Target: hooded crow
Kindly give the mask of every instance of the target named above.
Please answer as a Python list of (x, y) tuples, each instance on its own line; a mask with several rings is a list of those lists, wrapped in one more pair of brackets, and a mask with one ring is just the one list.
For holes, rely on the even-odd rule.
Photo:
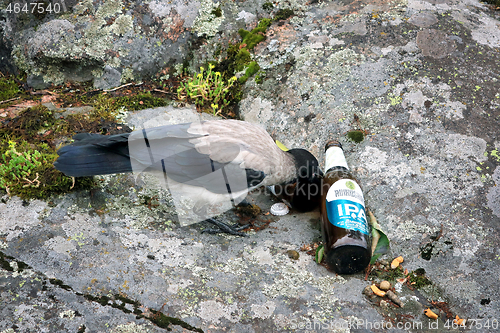
[(206, 121), (155, 127), (116, 135), (84, 134), (75, 134), (73, 143), (58, 150), (59, 158), (54, 162), (54, 167), (68, 176), (78, 177), (129, 172), (139, 174), (145, 172), (154, 172), (171, 192), (181, 224), (185, 225), (202, 221), (227, 211), (243, 200), (250, 191), (261, 186), (277, 185), (274, 189), (278, 196), (285, 199), (298, 211), (310, 211), (318, 205), (320, 196), (320, 181), (323, 174), (315, 157), (305, 149), (291, 149), (287, 151), (280, 149), (265, 130), (251, 123), (235, 120), (210, 120)]

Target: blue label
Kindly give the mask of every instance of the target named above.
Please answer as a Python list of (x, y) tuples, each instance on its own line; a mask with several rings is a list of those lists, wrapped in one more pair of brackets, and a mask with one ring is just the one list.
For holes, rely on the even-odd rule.
[(369, 228), (367, 222), (364, 206), (354, 201), (343, 199), (328, 201), (326, 203), (326, 208), (329, 221), (337, 227), (359, 231), (364, 234), (369, 235)]

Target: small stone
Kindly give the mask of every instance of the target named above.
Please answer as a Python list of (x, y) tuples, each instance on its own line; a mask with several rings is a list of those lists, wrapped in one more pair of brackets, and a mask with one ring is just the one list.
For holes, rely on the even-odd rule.
[(290, 258), (294, 260), (298, 260), (300, 255), (299, 254), (297, 251), (293, 250), (288, 250), (287, 253), (289, 257)]
[(426, 28), (431, 26), (438, 22), (438, 20), (434, 15), (425, 13), (416, 13), (418, 14), (413, 14), (408, 21), (409, 23), (413, 24), (422, 28)]
[(396, 294), (389, 290), (386, 293), (387, 297), (393, 302), (400, 307), (403, 307), (403, 303), (402, 302)]
[(363, 293), (364, 294), (369, 297), (376, 297), (373, 291), (370, 286), (371, 285), (369, 285), (364, 288)]

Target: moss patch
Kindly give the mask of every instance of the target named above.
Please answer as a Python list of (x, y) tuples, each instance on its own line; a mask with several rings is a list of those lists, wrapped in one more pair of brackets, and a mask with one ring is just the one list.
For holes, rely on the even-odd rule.
[(274, 7), (273, 3), (269, 2), (265, 2), (262, 6), (262, 9), (268, 12), (271, 12), (272, 11)]
[(211, 13), (213, 15), (216, 17), (218, 17), (218, 18), (222, 16), (222, 11), (220, 7), (216, 7), (218, 8), (213, 9)]
[(0, 74), (0, 113), (2, 113), (1, 109), (6, 108), (12, 105), (17, 104), (24, 100), (38, 100), (40, 97), (29, 94), (25, 91), (22, 85), (26, 78), (25, 76), (12, 76), (14, 75), (6, 76)]
[(88, 105), (93, 107), (94, 111), (90, 117), (95, 119), (102, 118), (109, 120), (114, 120), (121, 109), (132, 111), (169, 105), (168, 102), (163, 98), (152, 95), (149, 91), (145, 92), (141, 91), (131, 91), (111, 93), (102, 93), (99, 91), (93, 91), (85, 89), (83, 91), (79, 90), (71, 92), (68, 94), (62, 94), (56, 101), (64, 107), (70, 107)]
[(22, 136), (28, 138), (35, 136), (40, 132), (47, 129), (55, 124), (55, 120), (52, 112), (42, 105), (39, 105), (22, 111), (17, 117), (3, 121), (0, 127), (0, 139), (7, 139), (11, 136)]
[(116, 97), (114, 102), (115, 106), (115, 109), (119, 109), (122, 107), (130, 111), (133, 111), (150, 108), (165, 106), (168, 104), (165, 99), (153, 96), (149, 91), (145, 93), (140, 93), (136, 95), (128, 96)]
[(348, 132), (347, 131), (347, 135), (348, 139), (356, 143), (359, 143), (363, 141), (365, 136), (365, 134), (363, 131), (357, 130), (352, 130)]
[(230, 44), (227, 50), (227, 59), (223, 60), (217, 67), (225, 69), (225, 73), (235, 73), (243, 70), (247, 63), (251, 62), (251, 56), (249, 51), (245, 48), (239, 48), (241, 44)]
[(285, 20), (289, 18), (290, 16), (294, 15), (294, 14), (293, 10), (289, 9), (279, 9), (274, 18), (274, 20), (278, 21), (281, 20)]
[(258, 62), (252, 61), (248, 66), (245, 71), (245, 74), (238, 79), (240, 83), (244, 83), (245, 82), (252, 76), (259, 71), (260, 67), (257, 63)]
[[(182, 320), (177, 318), (171, 317), (164, 315), (162, 312), (149, 309), (152, 314), (151, 316), (145, 318), (149, 320), (157, 326), (171, 331), (170, 325), (177, 325), (187, 330), (195, 332), (203, 333), (203, 330), (190, 325)], [(141, 318), (145, 316), (137, 316)]]
[(255, 78), (255, 82), (258, 84), (262, 84), (264, 81), (265, 77), (265, 73), (262, 71), (256, 75)]
[(370, 276), (376, 276), (380, 281), (386, 280), (392, 283), (393, 284), (395, 283), (397, 279), (403, 278), (405, 277), (402, 266), (399, 266), (395, 269), (388, 269), (377, 263), (375, 269), (370, 272)]
[(0, 160), (0, 188), (5, 189), (9, 194), (18, 196), (24, 199), (36, 198), (39, 199), (44, 199), (53, 194), (67, 192), (74, 188), (91, 188), (94, 184), (92, 178), (77, 178), (73, 183), (73, 179), (64, 175), (53, 167), (53, 163), (57, 157), (55, 150), (45, 143), (31, 144), (25, 141), (18, 143), (11, 141), (0, 144), (0, 152), (2, 156)]
[[(72, 114), (62, 117), (60, 111), (52, 111), (40, 104), (22, 111), (16, 116), (12, 118), (0, 118), (0, 188), (12, 195), (17, 195), (24, 199), (36, 198), (41, 199), (46, 198), (52, 194), (68, 192), (73, 189), (85, 189), (94, 187), (93, 178), (79, 178), (73, 179), (64, 175), (53, 167), (53, 162), (57, 159), (56, 144), (79, 132), (107, 134), (114, 134), (132, 131), (127, 125), (120, 124), (117, 120), (124, 110), (131, 111), (167, 105), (169, 103), (164, 98), (154, 95), (147, 90), (154, 90), (145, 85), (138, 89), (134, 87), (114, 92), (107, 93), (97, 90), (93, 90), (89, 84), (76, 84), (54, 90), (53, 95), (58, 96), (51, 101), (60, 108), (68, 107), (91, 106), (88, 112)], [(19, 89), (15, 87), (14, 79), (0, 80), (10, 93), (4, 97), (9, 97), (13, 94), (19, 94)]]
[[(192, 326), (180, 319), (164, 315), (161, 311), (157, 311), (153, 309), (148, 309), (144, 312), (141, 310), (144, 306), (139, 302), (132, 299), (123, 294), (105, 295), (98, 295), (84, 294), (76, 291), (70, 286), (65, 284), (62, 280), (51, 278), (49, 280), (50, 284), (68, 291), (72, 292), (76, 295), (84, 298), (89, 301), (97, 303), (103, 306), (109, 306), (125, 313), (134, 313), (137, 319), (145, 318), (157, 326), (170, 331), (171, 329), (170, 325), (177, 325), (190, 331), (203, 333), (203, 330)], [(0, 252), (0, 265), (7, 267), (11, 267), (5, 259), (2, 252)], [(126, 306), (127, 304), (134, 309), (130, 311)], [(5, 260), (6, 264), (2, 264)], [(12, 257), (6, 257), (9, 259)]]
[[(3, 101), (16, 97), (21, 92), (18, 85), (15, 81), (13, 77), (0, 77), (0, 102)], [(5, 106), (2, 103), (1, 107)]]
[(273, 20), (264, 18), (260, 20), (256, 28), (249, 31), (242, 29), (241, 28), (238, 32), (242, 39), (242, 46), (249, 50), (253, 49), (256, 45), (265, 39), (265, 33), (267, 29), (271, 24)]
[[(497, 7), (500, 7), (500, 0), (485, 0), (483, 1), (489, 4), (493, 5)], [(500, 8), (496, 8), (497, 10)]]
[(409, 273), (408, 277), (410, 285), (411, 285), (416, 288), (419, 289), (428, 285), (432, 284), (432, 283), (425, 275), (425, 269), (421, 268), (419, 268)]

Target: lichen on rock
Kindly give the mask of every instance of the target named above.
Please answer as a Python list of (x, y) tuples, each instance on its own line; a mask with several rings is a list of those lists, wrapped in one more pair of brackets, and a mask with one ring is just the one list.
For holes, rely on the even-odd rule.
[(210, 0), (201, 0), (201, 4), (199, 10), (198, 15), (194, 21), (193, 25), (192, 30), (196, 32), (199, 37), (203, 36), (212, 37), (218, 32), (220, 26), (225, 19), (224, 12), (221, 7), (221, 3), (216, 3)]

